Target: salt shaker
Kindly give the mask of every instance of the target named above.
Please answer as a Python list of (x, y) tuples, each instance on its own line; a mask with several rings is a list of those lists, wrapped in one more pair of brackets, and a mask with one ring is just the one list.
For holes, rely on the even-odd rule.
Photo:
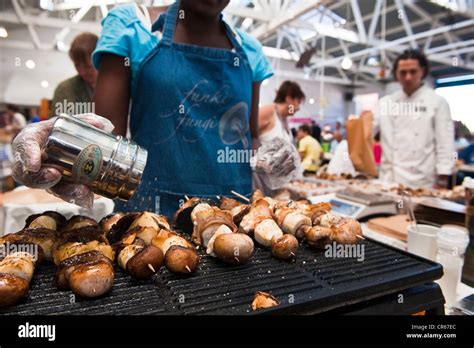
[(110, 198), (130, 199), (136, 190), (139, 184), (146, 165), (147, 151), (136, 144), (121, 136), (116, 136), (99, 129), (73, 116), (62, 114), (55, 121), (43, 150), (47, 158), (43, 162), (44, 166), (54, 167), (62, 173), (62, 180), (72, 183), (83, 184), (91, 188), (94, 193)]

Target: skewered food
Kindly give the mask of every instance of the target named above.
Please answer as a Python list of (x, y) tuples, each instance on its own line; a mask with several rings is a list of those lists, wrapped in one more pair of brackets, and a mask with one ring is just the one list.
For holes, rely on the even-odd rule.
[(80, 215), (76, 215), (72, 217), (66, 222), (66, 223), (60, 230), (60, 232), (65, 232), (78, 229), (84, 227), (98, 227), (98, 223), (93, 219), (89, 217)]
[(305, 229), (305, 236), (309, 245), (318, 248), (324, 248), (325, 245), (329, 244), (333, 241), (343, 244), (353, 244), (358, 242), (362, 235), (361, 225), (354, 219), (346, 217), (346, 218), (340, 216), (332, 213), (327, 213), (316, 219), (317, 225)]
[[(194, 226), (193, 231), (192, 238), (195, 244), (203, 246), (208, 254), (230, 264), (242, 264), (248, 261), (253, 253), (253, 242), (251, 238), (243, 234), (237, 233), (237, 228), (233, 220), (232, 213), (227, 210), (223, 210), (206, 202), (199, 202), (189, 213)], [(242, 204), (237, 201), (229, 198), (221, 197), (221, 205), (231, 209), (237, 208)]]
[(36, 264), (36, 259), (33, 254), (26, 252), (14, 252), (7, 255), (0, 263), (0, 307), (9, 306), (15, 304), (27, 296), (29, 290), (29, 286)]
[(301, 213), (295, 208), (289, 207), (279, 208), (275, 211), (275, 217), (276, 215), (278, 225), (280, 226), (284, 233), (290, 234), (294, 236), (299, 240), (302, 240), (304, 237), (303, 227), (312, 225), (311, 219), (305, 215)]
[(56, 285), (61, 289), (70, 289), (77, 295), (82, 297), (91, 298), (100, 296), (111, 290), (115, 276), (112, 262), (113, 262), (115, 254), (107, 239), (95, 220), (87, 217), (79, 216), (74, 216), (65, 225), (52, 247), (53, 262), (58, 266), (55, 276)]
[(55, 282), (59, 289), (71, 289), (76, 295), (88, 298), (101, 296), (109, 291), (113, 287), (114, 271), (111, 259), (105, 256), (98, 250), (91, 250), (78, 254), (74, 255), (61, 261), (58, 265), (57, 271), (55, 275)]
[(100, 220), (99, 225), (101, 229), (104, 233), (107, 236), (112, 227), (125, 215), (122, 213), (111, 213)]
[(230, 212), (221, 210), (217, 207), (213, 207), (209, 206), (205, 203), (199, 203), (191, 213), (194, 225), (192, 237), (193, 242), (198, 245), (207, 246), (210, 239), (219, 227), (223, 225), (228, 227), (234, 233), (237, 229), (232, 218)]
[(303, 214), (310, 218), (313, 225), (317, 223), (317, 219), (321, 216), (331, 211), (332, 207), (330, 203), (324, 202), (313, 204), (305, 204), (301, 202), (296, 202), (296, 206), (301, 212)]
[(217, 236), (213, 242), (212, 249), (213, 253), (220, 259), (225, 262), (231, 264), (243, 264), (247, 262), (252, 255), (254, 250), (254, 246), (253, 242), (251, 238), (243, 234), (235, 233), (229, 232), (231, 233), (222, 233)]
[(152, 245), (152, 239), (157, 236), (161, 229), (170, 229), (167, 219), (163, 216), (148, 212), (142, 213), (131, 213), (123, 216), (112, 225), (109, 231), (109, 238), (118, 254), (117, 258), (119, 265), (133, 277), (139, 279), (147, 279), (153, 276), (164, 263), (164, 254), (160, 249)]
[(236, 226), (239, 226), (244, 216), (247, 215), (250, 210), (251, 206), (248, 204), (244, 204), (234, 199), (230, 198), (224, 196), (220, 198), (220, 209), (230, 211), (233, 221)]
[(280, 305), (280, 301), (269, 293), (259, 291), (255, 293), (254, 298), (251, 305), (252, 310), (255, 311), (259, 309), (272, 307)]
[[(273, 217), (271, 203), (266, 198), (257, 198), (253, 203), (249, 213), (243, 217), (239, 230), (244, 233), (252, 235), (259, 244), (265, 247), (271, 248), (273, 256), (280, 259), (287, 260), (295, 257), (298, 246), (298, 242), (296, 238), (291, 235), (286, 236)], [(290, 218), (286, 225), (287, 230), (295, 233), (299, 229), (301, 224), (294, 223)], [(285, 219), (290, 212), (280, 211), (279, 214), (283, 222)], [(303, 223), (308, 223), (308, 219), (300, 213)], [(254, 198), (259, 195), (254, 194)]]
[(139, 279), (147, 279), (154, 275), (163, 264), (164, 260), (163, 254), (159, 248), (149, 245), (130, 244), (123, 248), (118, 255), (118, 264), (124, 269), (133, 277)]
[(165, 265), (171, 272), (181, 274), (189, 274), (195, 271), (199, 262), (199, 258), (193, 246), (185, 239), (174, 232), (163, 229), (161, 229), (159, 233), (152, 239), (151, 244), (156, 247), (159, 248), (164, 256), (164, 261)]
[(114, 261), (114, 251), (100, 229), (96, 226), (87, 226), (63, 232), (59, 235), (57, 240), (52, 247), (53, 260), (56, 265), (68, 258), (81, 253), (93, 250), (99, 251), (111, 260)]
[(19, 243), (23, 244), (28, 243), (38, 245), (44, 257), (47, 261), (52, 261), (52, 248), (57, 238), (57, 232), (51, 229), (43, 228), (38, 227), (33, 229), (25, 229), (16, 233), (9, 234), (2, 237), (0, 237), (0, 245), (8, 243)]
[(39, 214), (30, 215), (26, 220), (25, 224), (24, 229), (31, 228), (39, 228), (37, 227), (47, 228), (53, 230), (59, 230), (65, 225), (67, 220), (62, 214), (52, 211), (46, 211), (45, 213)]
[(289, 234), (285, 234), (279, 237), (275, 235), (272, 239), (271, 244), (271, 250), (273, 256), (279, 259), (285, 260), (289, 260), (295, 257), (299, 246), (298, 240), (293, 235)]
[(194, 226), (193, 221), (192, 213), (195, 209), (197, 205), (202, 205), (196, 209), (195, 214), (201, 209), (207, 208), (215, 204), (210, 200), (201, 198), (193, 197), (194, 198), (187, 199), (180, 208), (175, 213), (173, 221), (177, 228), (178, 228), (187, 234), (192, 234)]

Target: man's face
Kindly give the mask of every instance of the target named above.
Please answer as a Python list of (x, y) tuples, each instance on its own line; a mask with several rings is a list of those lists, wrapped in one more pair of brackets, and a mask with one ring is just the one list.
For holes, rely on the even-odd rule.
[(413, 91), (417, 89), (421, 85), (425, 69), (421, 67), (418, 60), (414, 59), (406, 59), (404, 60), (400, 60), (396, 72), (396, 79), (402, 86), (405, 91)]
[(288, 116), (292, 116), (300, 110), (301, 100), (294, 98), (292, 98), (287, 96), (285, 100), (288, 108)]
[(89, 61), (75, 63), (75, 67), (78, 73), (84, 81), (91, 86), (95, 86), (97, 78), (97, 72), (94, 67), (90, 59)]

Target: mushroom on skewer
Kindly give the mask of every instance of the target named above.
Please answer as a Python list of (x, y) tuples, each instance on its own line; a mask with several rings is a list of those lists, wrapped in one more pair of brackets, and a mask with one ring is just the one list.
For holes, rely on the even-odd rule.
[(297, 210), (296, 208), (290, 207), (284, 207), (276, 209), (275, 214), (277, 221), (278, 225), (280, 226), (284, 233), (290, 234), (294, 236), (299, 240), (302, 240), (304, 237), (304, 227), (306, 226), (311, 227), (312, 225), (311, 219)]
[(309, 245), (316, 248), (324, 248), (324, 246), (333, 242), (334, 241), (341, 244), (356, 244), (362, 235), (361, 225), (354, 218), (344, 217), (331, 213), (327, 213), (320, 216), (316, 220), (316, 225), (310, 228), (306, 228), (304, 231), (306, 239)]
[(16, 304), (28, 295), (30, 282), (35, 268), (37, 259), (32, 253), (21, 251), (23, 252), (14, 252), (8, 255), (0, 261), (0, 307), (9, 306)]
[(37, 263), (42, 263), (45, 259), (52, 260), (52, 247), (57, 238), (57, 232), (54, 230), (60, 226), (66, 221), (60, 214), (53, 212), (46, 212), (44, 215), (40, 214), (33, 215), (28, 218), (24, 229), (16, 233), (8, 234), (0, 237), (0, 246), (5, 256), (0, 262), (0, 307), (12, 305), (18, 302), (23, 298), (27, 296), (29, 289), (29, 285)]
[(287, 260), (294, 257), (296, 253), (298, 245), (298, 242), (295, 237), (291, 235), (285, 236), (283, 232), (273, 218), (272, 210), (269, 201), (263, 198), (260, 198), (252, 203), (252, 207), (247, 215), (244, 216), (239, 227), (239, 231), (249, 235), (253, 235), (254, 238), (260, 245), (271, 248), (274, 257)]
[(170, 229), (167, 219), (163, 216), (148, 212), (142, 213), (131, 213), (123, 216), (110, 228), (109, 235), (109, 239), (112, 243), (117, 253), (117, 258), (119, 265), (133, 277), (139, 279), (147, 279), (153, 276), (163, 264), (164, 260), (164, 255), (160, 249), (152, 245), (152, 239), (157, 236), (161, 229)]
[(197, 205), (191, 213), (194, 226), (193, 233), (193, 241), (198, 245), (202, 245), (208, 254), (230, 264), (241, 264), (246, 263), (253, 253), (254, 247), (253, 242), (249, 236), (237, 233), (237, 228), (233, 221), (231, 212), (227, 211), (201, 203)]
[(250, 204), (245, 204), (233, 199), (224, 196), (220, 198), (220, 209), (228, 211), (231, 213), (233, 221), (236, 226), (239, 226), (244, 216), (248, 214), (250, 210), (251, 206)]
[(112, 262), (113, 262), (115, 254), (103, 232), (95, 221), (86, 217), (75, 216), (69, 220), (58, 237), (57, 241), (53, 244), (52, 249), (53, 260), (57, 267), (57, 271), (55, 275), (56, 285), (61, 289), (70, 289), (77, 295), (82, 297), (91, 298), (100, 296), (111, 290), (115, 275)]
[(189, 274), (195, 271), (199, 262), (199, 258), (192, 244), (185, 239), (174, 232), (163, 229), (161, 229), (157, 235), (152, 239), (151, 244), (161, 250), (161, 251), (164, 256), (164, 262), (167, 269), (174, 273), (183, 274)]

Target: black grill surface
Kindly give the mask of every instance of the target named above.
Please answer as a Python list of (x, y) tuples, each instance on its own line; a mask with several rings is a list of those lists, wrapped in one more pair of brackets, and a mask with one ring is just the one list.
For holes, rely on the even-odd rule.
[[(292, 262), (285, 262), (274, 259), (268, 250), (257, 248), (251, 260), (244, 266), (230, 266), (206, 255), (202, 255), (199, 268), (192, 276), (184, 277), (171, 274), (163, 267), (154, 279), (145, 282), (134, 280), (117, 267), (113, 290), (101, 298), (89, 300), (76, 297), (69, 291), (59, 291), (53, 283), (54, 265), (43, 265), (38, 268), (32, 280), (29, 296), (24, 302), (16, 306), (0, 310), (0, 314), (36, 315), (41, 314), (163, 314), (243, 314), (266, 313), (317, 313), (364, 301), (435, 280), (442, 276), (442, 267), (438, 264), (388, 247), (368, 239), (360, 242), (365, 248), (365, 261), (359, 261), (355, 258), (328, 258), (323, 251), (317, 251), (304, 246), (299, 248), (296, 260)], [(282, 302), (279, 306), (253, 312), (250, 305), (256, 291), (269, 292)]]

